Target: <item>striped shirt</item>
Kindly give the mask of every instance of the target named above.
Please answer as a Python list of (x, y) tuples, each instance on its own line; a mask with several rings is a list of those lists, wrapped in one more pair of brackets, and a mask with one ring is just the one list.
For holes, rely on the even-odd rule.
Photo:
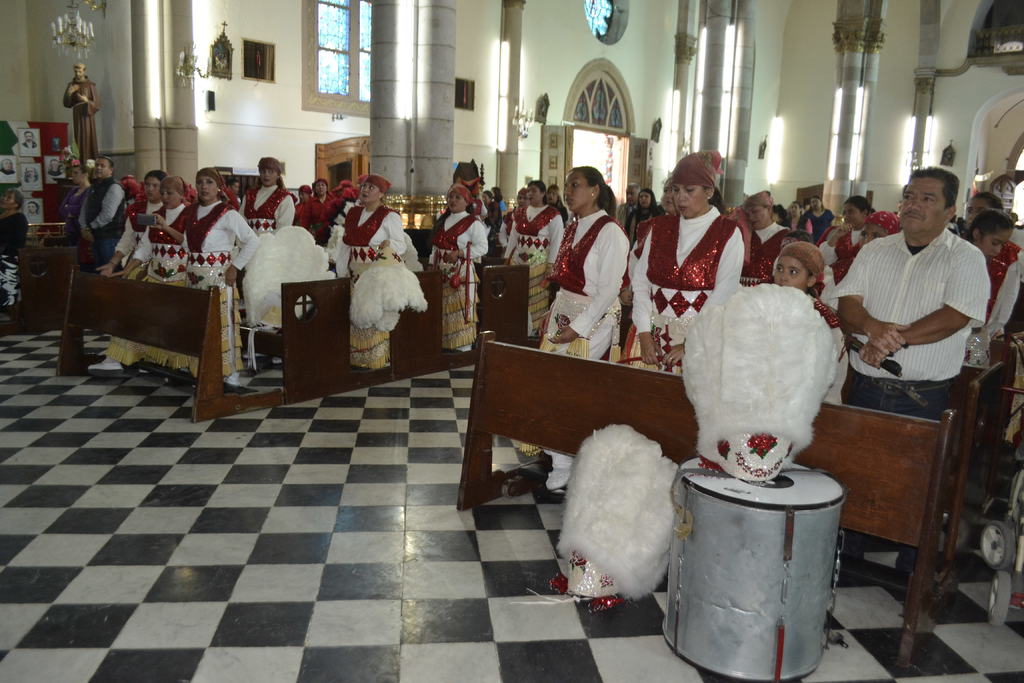
[[(975, 246), (945, 230), (915, 256), (911, 254), (901, 233), (877, 239), (862, 248), (836, 292), (836, 296), (862, 296), (865, 310), (876, 320), (898, 324), (910, 324), (948, 305), (971, 319), (964, 328), (946, 338), (930, 344), (913, 345), (896, 353), (893, 359), (903, 367), (902, 379), (907, 381), (946, 380), (959, 374), (964, 357), (966, 341), (972, 327), (978, 327), (984, 323), (990, 286), (984, 256)], [(869, 366), (856, 354), (850, 354), (853, 370), (868, 376), (894, 379), (886, 371)], [(855, 335), (864, 342), (866, 335)]]

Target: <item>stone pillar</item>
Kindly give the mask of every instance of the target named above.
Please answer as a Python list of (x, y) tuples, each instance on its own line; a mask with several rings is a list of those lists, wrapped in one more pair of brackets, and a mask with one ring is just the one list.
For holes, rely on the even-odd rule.
[(417, 98), (413, 160), (413, 175), (411, 193), (416, 195), (445, 193), (451, 184), (454, 137), (453, 121), (454, 115), (456, 0), (419, 0), (417, 16), (418, 30), (416, 65), (416, 94)]
[(869, 158), (869, 147), (867, 143), (870, 131), (868, 115), (875, 98), (879, 67), (880, 51), (884, 43), (884, 35), (881, 16), (868, 18), (865, 32), (864, 53), (863, 86), (865, 90), (865, 110), (863, 118), (862, 143), (860, 147), (859, 173), (851, 188), (852, 194), (866, 195), (868, 184), (866, 180), (866, 171)]
[[(195, 118), (195, 94), (192, 87), (180, 85), (175, 77), (178, 51), (193, 43), (191, 2), (163, 1), (165, 33), (168, 37), (163, 47), (164, 107), (165, 116), (164, 129), (164, 165), (167, 172), (187, 178), (193, 178), (198, 168), (198, 135)], [(196, 48), (197, 54), (206, 54), (205, 45)], [(139, 169), (142, 174), (150, 169)]]
[(503, 120), (498, 123), (505, 128), (506, 151), (497, 150), (497, 182), (506, 197), (514, 197), (519, 186), (518, 161), (519, 134), (517, 127), (512, 122), (512, 116), (520, 101), (520, 82), (522, 35), (522, 18), (526, 0), (502, 0), (502, 42), (508, 42), (507, 111)]
[[(866, 146), (868, 110), (871, 104), (870, 95), (877, 79), (878, 52), (883, 44), (882, 22), (885, 6), (884, 0), (840, 0), (837, 9), (837, 19), (834, 25), (833, 41), (837, 55), (836, 88), (842, 88), (842, 99), (839, 111), (836, 149), (834, 159), (830, 158), (830, 166), (834, 166), (834, 176), (825, 180), (823, 203), (835, 213), (839, 213), (846, 198), (855, 193), (855, 188), (865, 186), (860, 180), (864, 172), (862, 151)], [(863, 94), (858, 106), (858, 92), (863, 87)], [(829, 149), (833, 132), (830, 120)], [(851, 169), (857, 177), (851, 179)]]
[[(132, 36), (131, 45), (132, 73), (133, 119), (135, 157), (135, 169), (144, 169), (141, 173), (162, 166), (161, 124), (162, 112), (153, 112), (149, 95), (150, 87), (160, 88), (160, 83), (150, 84), (148, 64), (148, 59), (159, 59), (162, 54), (159, 44), (150, 46), (147, 26), (149, 19), (146, 0), (131, 0), (131, 22)], [(156, 19), (162, 31), (162, 17), (158, 12)]]
[[(719, 148), (722, 97), (724, 86), (724, 57), (726, 30), (731, 21), (732, 7), (732, 0), (706, 0), (706, 37), (704, 73), (704, 84), (702, 96), (700, 138), (696, 142), (695, 150), (714, 150)], [(728, 150), (719, 150), (725, 157)]]
[[(371, 74), (370, 171), (385, 176), (392, 182), (391, 193), (401, 195), (411, 193), (409, 134), (409, 123), (400, 111), (399, 96), (409, 97), (410, 110), (414, 93), (400, 93), (402, 82), (400, 70), (408, 70), (406, 87), (413, 87), (413, 77), (414, 63), (400, 63), (399, 35), (400, 17), (399, 0), (375, 0), (373, 7), (374, 19), (372, 27)], [(411, 40), (411, 36), (403, 36), (404, 40)], [(411, 111), (403, 113), (411, 117)]]
[[(934, 93), (935, 69), (915, 69), (915, 86), (914, 109), (915, 124), (910, 166), (912, 171), (924, 166), (924, 155), (926, 144), (925, 134), (927, 117), (931, 114), (932, 104)], [(901, 182), (906, 182), (909, 178), (902, 178)]]
[(735, 13), (736, 39), (733, 91), (733, 108), (730, 123), (729, 148), (721, 152), (728, 157), (722, 192), (725, 203), (732, 206), (742, 203), (745, 198), (744, 188), (745, 176), (750, 144), (750, 128), (753, 88), (753, 78), (755, 51), (754, 40), (756, 29), (753, 0), (737, 0)]
[(691, 132), (686, 129), (689, 94), (689, 73), (690, 65), (697, 51), (697, 39), (690, 31), (690, 0), (678, 0), (677, 28), (675, 39), (674, 91), (678, 93), (678, 98), (675, 121), (669, 122), (670, 130), (673, 126), (677, 132), (676, 147), (673, 151), (674, 159), (680, 159), (685, 152), (689, 152), (692, 145), (689, 140)]

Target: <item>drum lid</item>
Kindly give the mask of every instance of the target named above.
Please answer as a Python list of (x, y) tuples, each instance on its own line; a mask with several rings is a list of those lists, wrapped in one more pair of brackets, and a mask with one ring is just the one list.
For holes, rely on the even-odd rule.
[(826, 507), (842, 501), (845, 496), (845, 487), (829, 473), (793, 464), (789, 465), (772, 482), (756, 483), (746, 482), (722, 472), (699, 468), (697, 459), (684, 462), (680, 467), (682, 477), (694, 488), (720, 498), (758, 507), (773, 508), (815, 508)]

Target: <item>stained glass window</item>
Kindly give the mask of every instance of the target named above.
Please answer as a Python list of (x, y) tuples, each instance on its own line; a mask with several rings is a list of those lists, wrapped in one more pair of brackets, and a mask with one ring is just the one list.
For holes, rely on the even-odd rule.
[(606, 128), (625, 129), (626, 125), (619, 91), (613, 86), (611, 81), (603, 78), (598, 78), (586, 84), (581, 91), (573, 111), (573, 119), (577, 122)]
[(588, 26), (593, 35), (599, 37), (607, 34), (610, 26), (611, 17), (613, 12), (613, 5), (611, 0), (584, 0), (584, 10)]
[(347, 97), (358, 95), (359, 101), (370, 102), (370, 61), (372, 25), (372, 0), (317, 0), (317, 89), (319, 93)]

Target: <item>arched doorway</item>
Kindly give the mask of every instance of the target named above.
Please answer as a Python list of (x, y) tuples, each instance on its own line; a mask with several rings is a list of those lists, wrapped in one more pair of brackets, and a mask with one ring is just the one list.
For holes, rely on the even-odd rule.
[(581, 69), (570, 89), (566, 101), (562, 120), (573, 123), (566, 125), (545, 125), (542, 130), (541, 171), (540, 176), (549, 184), (561, 184), (567, 171), (574, 166), (589, 165), (603, 171), (606, 179), (618, 198), (623, 197), (627, 183), (636, 182), (646, 186), (651, 183), (648, 159), (648, 139), (631, 136), (635, 123), (632, 102), (624, 79), (614, 64), (604, 59), (595, 59)]

